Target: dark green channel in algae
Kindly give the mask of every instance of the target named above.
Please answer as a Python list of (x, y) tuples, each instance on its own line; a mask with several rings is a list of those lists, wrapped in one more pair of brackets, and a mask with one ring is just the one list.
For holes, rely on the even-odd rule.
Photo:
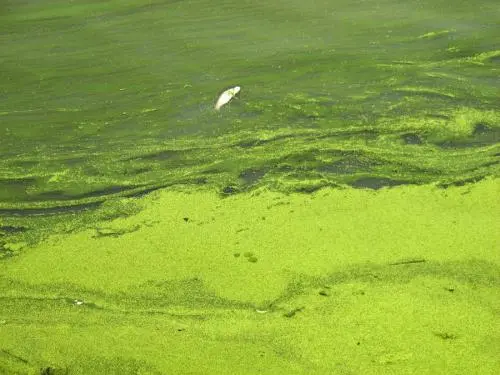
[[(242, 374), (343, 374), (497, 375), (500, 371), (500, 236), (500, 164), (500, 8), (497, 1), (296, 0), (184, 1), (155, 0), (67, 1), (0, 1), (0, 374)], [(217, 112), (213, 105), (222, 90), (241, 85), (238, 96)]]

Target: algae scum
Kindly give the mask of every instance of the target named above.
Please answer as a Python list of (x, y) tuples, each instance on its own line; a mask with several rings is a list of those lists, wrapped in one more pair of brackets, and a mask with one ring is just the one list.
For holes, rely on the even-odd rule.
[[(0, 373), (13, 374), (377, 374), (498, 374), (499, 242), (495, 227), (499, 220), (500, 60), (497, 1), (464, 2), (428, 1), (404, 5), (396, 1), (204, 1), (53, 1), (47, 2), (3, 2), (0, 11)], [(241, 94), (218, 112), (212, 109), (219, 92), (236, 85), (242, 86)]]

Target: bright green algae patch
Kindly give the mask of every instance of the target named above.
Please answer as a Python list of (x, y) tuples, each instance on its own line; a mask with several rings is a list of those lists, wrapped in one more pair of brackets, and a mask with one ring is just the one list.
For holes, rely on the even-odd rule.
[[(235, 191), (245, 191), (264, 186), (280, 191), (311, 191), (327, 186), (350, 186), (376, 189), (385, 186), (439, 182), (445, 186), (480, 180), (486, 176), (499, 175), (498, 154), (500, 150), (500, 115), (495, 111), (463, 107), (455, 110), (423, 113), (419, 116), (394, 116), (388, 113), (376, 120), (339, 123), (332, 127), (332, 111), (339, 111), (337, 107), (321, 102), (327, 99), (295, 94), (287, 96), (285, 103), (270, 105), (269, 109), (264, 108), (262, 116), (272, 116), (271, 121), (277, 123), (290, 122), (290, 126), (273, 128), (257, 127), (251, 130), (239, 130), (215, 137), (195, 136), (158, 140), (137, 141), (132, 149), (72, 150), (68, 153), (49, 150), (41, 145), (40, 152), (0, 160), (0, 169), (3, 173), (0, 179), (0, 215), (38, 215), (93, 208), (112, 198), (140, 195), (161, 188), (174, 185), (208, 185), (223, 189), (229, 186)], [(308, 127), (293, 123), (287, 116), (309, 117), (321, 111), (325, 112)], [(241, 114), (217, 118), (215, 114), (210, 115), (210, 121), (239, 124), (239, 116), (245, 116), (244, 110)], [(425, 90), (406, 87), (399, 89), (413, 95), (427, 94)], [(405, 112), (405, 108), (392, 109)], [(396, 106), (406, 106), (403, 101)]]
[[(5, 100), (0, 101), (0, 372), (26, 374), (185, 374), (406, 374), (498, 374), (498, 274), (498, 186), (500, 146), (498, 18), (498, 0), (463, 2), (424, 0), (414, 4), (392, 0), (372, 2), (345, 0), (277, 1), (259, 0), (182, 2), (141, 0), (51, 2), (5, 2), (0, 7), (0, 82)], [(212, 109), (218, 93), (233, 85), (242, 85), (241, 95), (218, 113)]]
[(324, 188), (312, 194), (283, 194), (263, 189), (224, 198), (209, 190), (160, 190), (142, 199), (143, 210), (131, 216), (99, 221), (78, 231), (54, 235), (2, 263), (0, 317), (0, 369), (7, 373), (38, 373), (41, 369), (71, 374), (105, 373), (110, 374), (273, 374), (378, 373), (397, 374), (494, 374), (498, 368), (498, 299), (500, 284), (499, 239), (495, 229), (500, 218), (499, 181), (487, 178), (481, 182), (461, 187), (405, 186), (377, 191)]

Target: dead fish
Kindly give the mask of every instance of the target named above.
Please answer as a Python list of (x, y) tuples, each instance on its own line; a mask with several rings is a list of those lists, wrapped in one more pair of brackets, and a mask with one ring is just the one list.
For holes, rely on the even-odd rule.
[(234, 96), (240, 92), (241, 88), (240, 86), (235, 86), (235, 87), (225, 90), (219, 97), (215, 105), (215, 109), (218, 110), (223, 106), (229, 102)]

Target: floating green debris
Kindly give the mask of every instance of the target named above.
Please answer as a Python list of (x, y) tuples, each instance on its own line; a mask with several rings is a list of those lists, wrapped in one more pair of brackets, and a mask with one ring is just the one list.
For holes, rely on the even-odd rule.
[(154, 112), (160, 110), (157, 108), (147, 108), (143, 109), (139, 112), (143, 113), (147, 113)]
[(445, 36), (451, 33), (457, 31), (454, 29), (450, 29), (452, 30), (445, 30), (428, 32), (428, 33), (421, 35), (416, 38), (420, 39), (434, 39)]
[(475, 60), (473, 61), (484, 63), (489, 61), (490, 60), (495, 60), (500, 58), (500, 50), (493, 50), (495, 51), (484, 52), (470, 58), (470, 60)]
[(438, 96), (450, 98), (455, 98), (455, 95), (451, 93), (445, 92), (430, 88), (418, 87), (399, 87), (394, 89), (394, 91), (411, 93), (416, 94), (423, 95)]

